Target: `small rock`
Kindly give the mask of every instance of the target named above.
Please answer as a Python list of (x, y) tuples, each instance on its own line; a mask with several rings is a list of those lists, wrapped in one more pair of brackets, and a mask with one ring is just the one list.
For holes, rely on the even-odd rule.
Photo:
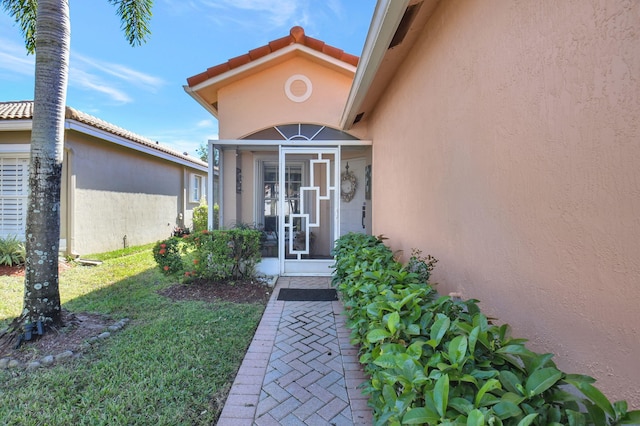
[(54, 360), (54, 357), (51, 355), (47, 355), (41, 359), (41, 363), (45, 365), (49, 365), (53, 364)]
[(8, 368), (16, 368), (20, 366), (20, 362), (16, 360), (12, 359), (8, 361)]
[(57, 361), (72, 357), (73, 356), (73, 352), (69, 350), (62, 352), (55, 356), (55, 360)]
[(93, 343), (97, 342), (98, 338), (95, 336), (91, 337), (86, 341), (90, 344), (94, 344)]
[(33, 361), (29, 363), (28, 363), (26, 367), (27, 370), (31, 370), (36, 369), (40, 367), (41, 367), (41, 363), (37, 361)]
[(116, 324), (113, 325), (108, 327), (108, 330), (113, 331), (118, 331), (121, 327), (120, 325)]
[(7, 358), (1, 358), (0, 361), (0, 369), (7, 369), (8, 367), (9, 359)]
[(99, 339), (104, 339), (110, 337), (111, 333), (109, 332), (104, 332), (100, 334), (96, 337)]

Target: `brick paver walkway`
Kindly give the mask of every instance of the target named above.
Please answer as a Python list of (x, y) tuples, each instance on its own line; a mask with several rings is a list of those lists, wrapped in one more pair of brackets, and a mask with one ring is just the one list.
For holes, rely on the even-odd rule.
[(342, 302), (286, 302), (276, 300), (280, 288), (330, 288), (330, 277), (280, 277), (233, 385), (217, 425), (339, 425), (372, 424), (372, 412), (367, 406), (367, 399), (357, 387), (366, 379), (357, 358), (357, 349), (349, 344), (349, 331), (345, 328)]

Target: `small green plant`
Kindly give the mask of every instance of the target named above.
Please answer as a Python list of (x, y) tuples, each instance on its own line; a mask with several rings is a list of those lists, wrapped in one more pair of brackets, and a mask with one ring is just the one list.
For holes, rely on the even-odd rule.
[(209, 225), (212, 229), (219, 229), (220, 227), (219, 221), (220, 213), (220, 208), (219, 206), (216, 202), (213, 207), (214, 208), (213, 213), (213, 223)]
[[(432, 271), (435, 267), (435, 264), (439, 261), (431, 255), (427, 255), (426, 257), (422, 256), (422, 250), (414, 248), (410, 257), (407, 264), (407, 269), (411, 272), (416, 273), (423, 282), (428, 282)], [(431, 285), (434, 286), (433, 282)]]
[(4, 265), (11, 266), (24, 264), (26, 256), (25, 247), (22, 241), (21, 241), (15, 236), (10, 235), (4, 238), (0, 238), (0, 265)]
[(168, 239), (157, 243), (152, 250), (154, 258), (162, 272), (167, 275), (176, 274), (180, 273), (184, 270), (181, 254), (180, 255), (181, 250), (182, 238), (176, 237), (172, 237)]
[(203, 197), (199, 205), (193, 211), (193, 231), (197, 233), (198, 232), (204, 231), (209, 229), (208, 224), (208, 206), (205, 198)]

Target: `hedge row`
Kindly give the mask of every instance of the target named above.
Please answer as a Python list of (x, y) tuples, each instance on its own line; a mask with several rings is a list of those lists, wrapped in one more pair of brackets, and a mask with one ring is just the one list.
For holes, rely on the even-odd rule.
[(524, 339), (511, 338), (508, 325), (493, 325), (480, 310), (477, 299), (462, 301), (439, 296), (427, 280), (436, 260), (414, 253), (406, 266), (395, 261), (393, 254), (380, 238), (358, 234), (347, 234), (338, 241), (335, 248), (336, 261), (333, 282), (341, 294), (348, 315), (347, 324), (352, 330), (352, 342), (360, 347), (360, 361), (369, 377), (364, 386), (377, 425), (418, 424), (485, 425), (608, 425), (640, 423), (640, 411), (627, 412), (627, 402), (621, 401), (612, 404), (593, 384), (595, 380), (588, 376), (563, 373), (552, 361), (552, 354), (537, 354), (526, 348)]

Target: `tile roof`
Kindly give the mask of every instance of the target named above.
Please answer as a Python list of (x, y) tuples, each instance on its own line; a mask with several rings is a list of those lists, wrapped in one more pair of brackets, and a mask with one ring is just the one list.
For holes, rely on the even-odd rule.
[[(73, 120), (126, 139), (139, 144), (193, 163), (202, 166), (207, 166), (207, 163), (202, 161), (198, 158), (184, 154), (165, 146), (161, 145), (156, 141), (148, 139), (122, 128), (68, 106), (67, 105), (65, 115), (66, 120)], [(9, 102), (0, 102), (0, 120), (29, 120), (33, 118), (33, 101), (13, 101)]]
[(286, 47), (296, 43), (325, 54), (354, 66), (357, 66), (359, 60), (358, 56), (346, 53), (342, 50), (327, 44), (320, 40), (305, 35), (304, 29), (299, 26), (294, 26), (290, 31), (289, 35), (272, 41), (265, 45), (252, 50), (245, 54), (228, 60), (227, 62), (208, 68), (205, 72), (200, 73), (191, 77), (187, 78), (188, 87), (192, 87), (211, 78), (233, 69), (249, 63)]

